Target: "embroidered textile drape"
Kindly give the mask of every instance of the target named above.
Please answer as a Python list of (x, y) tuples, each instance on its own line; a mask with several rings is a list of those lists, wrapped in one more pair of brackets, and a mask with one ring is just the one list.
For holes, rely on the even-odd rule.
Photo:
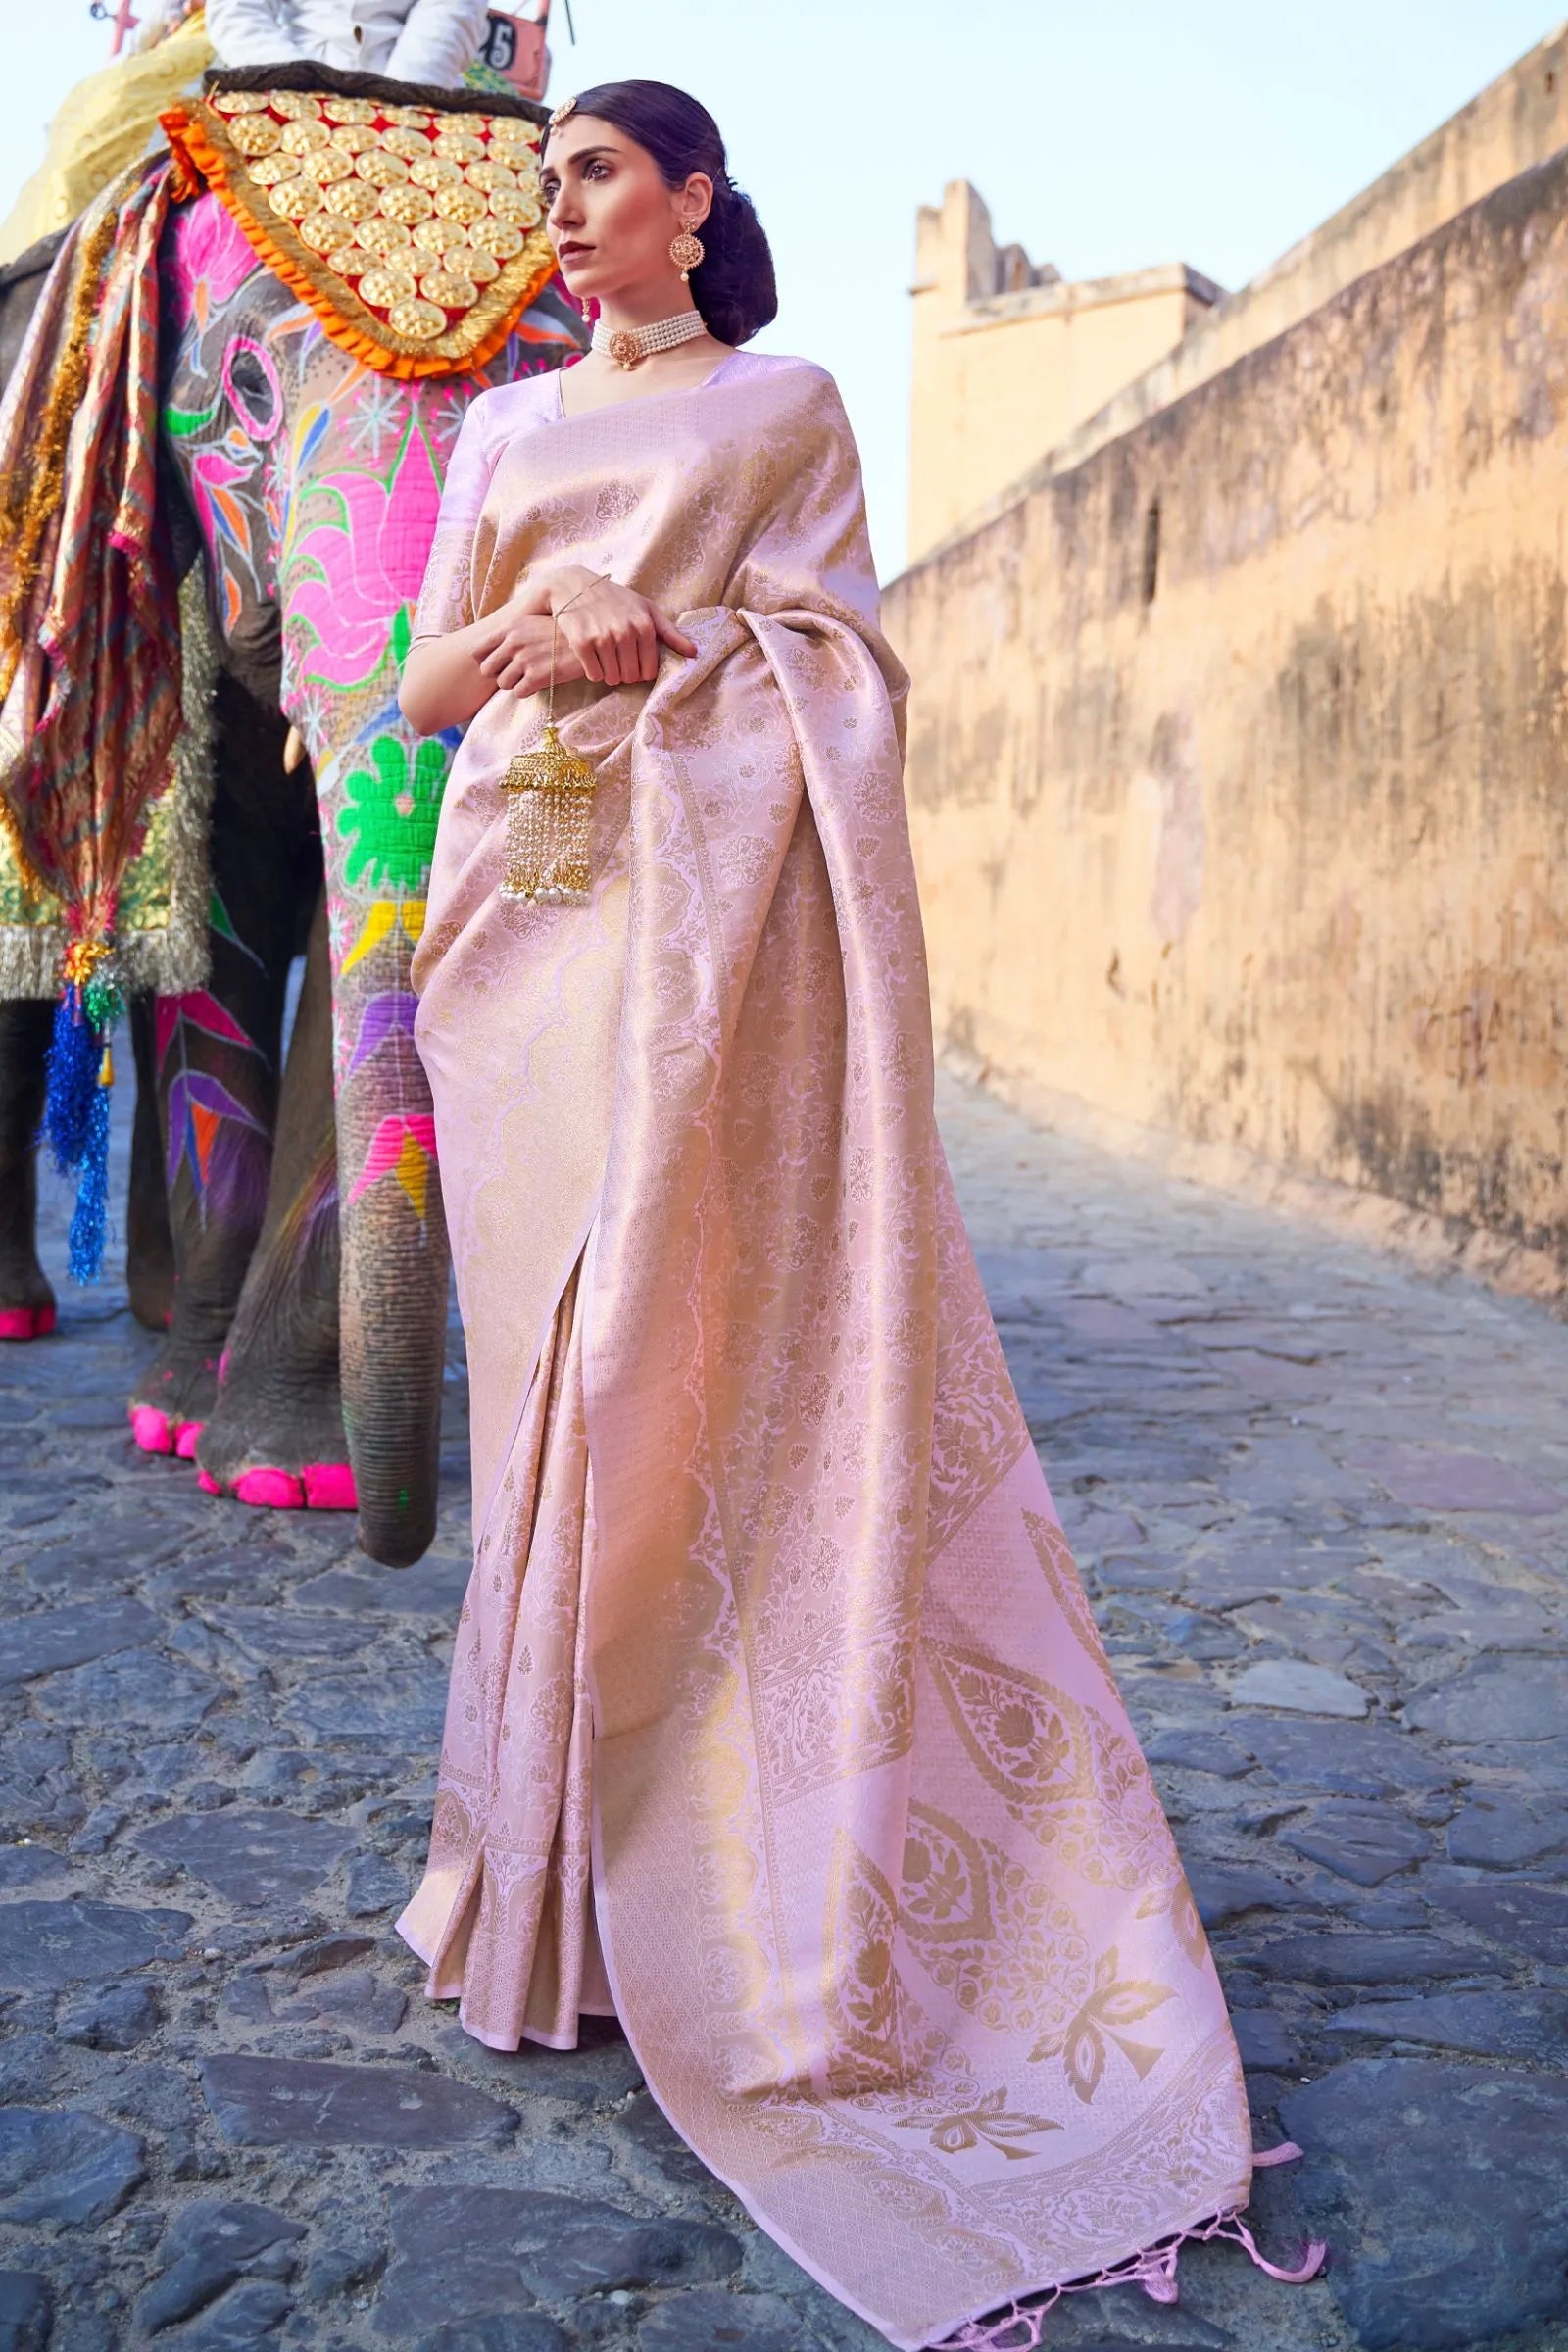
[(539, 713), (501, 696), (473, 723), (448, 785), (416, 984), (472, 1376), (476, 1561), (459, 1634), (430, 1870), (401, 1925), (481, 2039), (571, 2042), (578, 2009), (603, 2005), (598, 1938), (618, 2012), (661, 2106), (774, 2236), (897, 2345), (915, 2348), (1017, 2293), (1095, 2271), (1248, 2198), (1250, 2159), (1246, 2099), (1221, 1993), (1162, 1814), (1113, 1685), (1006, 1371), (935, 1135), (924, 953), (901, 789), (902, 672), (880, 635), (855, 450), (831, 379), (801, 363), (736, 358), (706, 387), (549, 423), (502, 452), (476, 528), (441, 534), (419, 629), (495, 609), (527, 565), (583, 564), (646, 591), (699, 642), (649, 689), (569, 689), (562, 734), (601, 769), (593, 904), (583, 911), (502, 904), (503, 771)]

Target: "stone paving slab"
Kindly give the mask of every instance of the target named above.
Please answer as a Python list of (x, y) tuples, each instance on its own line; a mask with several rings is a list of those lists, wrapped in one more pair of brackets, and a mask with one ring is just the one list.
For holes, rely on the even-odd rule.
[[(1232, 2001), (1262, 2145), (1292, 2132), (1306, 2161), (1259, 2177), (1253, 2217), (1265, 2246), (1287, 2258), (1309, 2228), (1334, 2241), (1332, 2273), (1303, 2290), (1275, 2286), (1222, 2246), (1184, 2255), (1178, 2307), (1124, 2290), (1067, 2302), (1046, 2318), (1046, 2352), (1568, 2351), (1568, 1331), (1531, 1306), (1412, 1274), (1343, 1241), (1033, 1130), (982, 1096), (946, 1087), (943, 1125), (1004, 1339), (1112, 1657), (1162, 1788)], [(425, 1846), (443, 1681), (467, 1565), (466, 1397), (460, 1338), (451, 1339), (439, 1544), (401, 1576), (359, 1557), (340, 1519), (257, 1515), (199, 1496), (187, 1466), (137, 1455), (123, 1428), (123, 1397), (148, 1350), (117, 1286), (75, 1295), (63, 1288), (59, 1337), (0, 1355), (0, 2346), (26, 2352), (866, 2352), (881, 2340), (804, 2278), (669, 2132), (613, 2028), (595, 2025), (578, 2053), (493, 2054), (465, 2037), (390, 1931)], [(49, 1194), (48, 1253), (59, 1281), (66, 1201)]]

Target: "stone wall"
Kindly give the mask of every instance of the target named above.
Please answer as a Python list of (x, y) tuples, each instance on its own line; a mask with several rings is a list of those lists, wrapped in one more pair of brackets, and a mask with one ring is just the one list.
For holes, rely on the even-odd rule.
[(887, 595), (888, 627), (914, 674), (908, 788), (931, 949), (938, 1035), (1023, 1101), (1066, 1102), (1440, 1213), (1568, 1264), (1568, 767), (1565, 763), (1565, 409), (1568, 405), (1568, 157), (1521, 175), (1272, 342), (905, 575)]

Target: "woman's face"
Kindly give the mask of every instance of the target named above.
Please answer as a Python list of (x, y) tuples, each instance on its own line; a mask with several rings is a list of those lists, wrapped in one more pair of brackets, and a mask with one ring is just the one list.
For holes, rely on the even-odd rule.
[(698, 226), (711, 204), (712, 182), (703, 173), (693, 173), (679, 189), (669, 189), (651, 154), (623, 131), (592, 116), (574, 116), (550, 134), (541, 172), (541, 190), (548, 207), (547, 225), (565, 283), (574, 298), (613, 302), (618, 295), (657, 293), (667, 299), (680, 291), (680, 274), (669, 255), (670, 242), (683, 226)]

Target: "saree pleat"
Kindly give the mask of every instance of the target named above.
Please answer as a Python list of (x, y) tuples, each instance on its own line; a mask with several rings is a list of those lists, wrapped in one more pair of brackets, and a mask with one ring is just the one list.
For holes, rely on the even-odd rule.
[(575, 1268), (554, 1316), (502, 1481), (498, 1516), (481, 1544), (460, 1622), (441, 1785), (427, 1870), (401, 1931), (429, 1966), (432, 1992), (459, 1999), (464, 2028), (493, 2048), (515, 2049), (525, 2037), (559, 2049), (575, 2046), (579, 2014), (609, 2012), (610, 2001), (589, 1900), (592, 1728), (584, 1676), (583, 1564), (591, 1548), (592, 1504), (583, 1405), (578, 1272)]
[(830, 380), (800, 363), (740, 360), (701, 390), (556, 423), (498, 464), (463, 580), (434, 579), (426, 607), (490, 611), (530, 564), (583, 564), (646, 590), (699, 644), (646, 689), (571, 690), (562, 732), (600, 771), (593, 903), (580, 912), (503, 904), (501, 775), (538, 714), (497, 697), (465, 739), (444, 808), (416, 986), (475, 1393), (475, 1565), (458, 1640), (430, 1871), (402, 1925), (481, 2039), (569, 2041), (594, 1973), (584, 1836), (612, 1997), (659, 2104), (774, 2237), (897, 2346), (917, 2347), (1014, 2295), (1089, 2275), (1246, 2201), (1252, 2160), (1244, 2088), (1221, 1992), (1162, 1813), (1119, 1698), (1008, 1376), (936, 1137), (923, 945), (901, 788), (903, 674), (879, 635), (854, 450)]

